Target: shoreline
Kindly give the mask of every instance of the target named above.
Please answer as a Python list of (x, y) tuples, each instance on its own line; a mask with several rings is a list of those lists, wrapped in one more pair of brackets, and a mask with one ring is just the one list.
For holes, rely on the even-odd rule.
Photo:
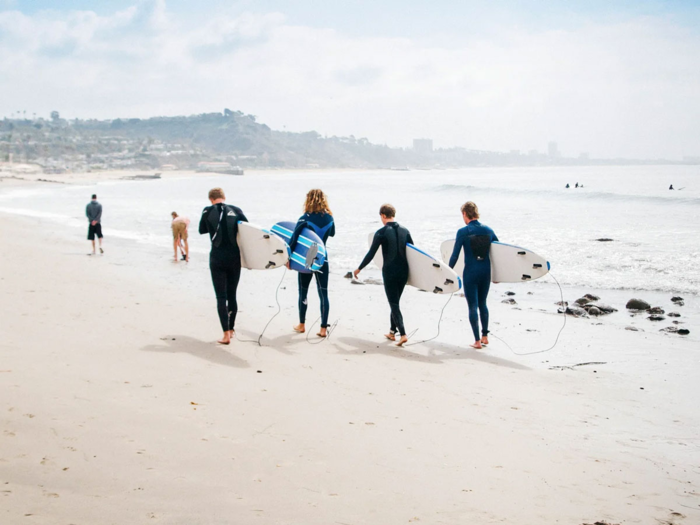
[[(81, 237), (70, 240), (43, 227), (40, 219), (2, 216), (0, 242), (5, 247), (1, 271), (0, 351), (1, 474), (7, 522), (102, 522), (107, 511), (114, 523), (229, 523), (232, 515), (244, 523), (369, 523), (559, 522), (567, 523), (673, 521), (676, 511), (691, 520), (700, 514), (700, 500), (689, 488), (700, 484), (700, 472), (694, 466), (700, 421), (694, 401), (699, 393), (695, 343), (678, 338), (669, 349), (658, 334), (626, 332), (570, 317), (555, 351), (517, 357), (496, 339), (484, 353), (468, 349), (465, 299), (450, 301), (437, 339), (398, 350), (381, 340), (388, 313), (381, 286), (354, 286), (337, 271), (331, 281), (331, 321), (341, 319), (330, 339), (314, 347), (290, 330), (296, 319), (296, 279), (288, 271), (278, 291), (282, 310), (265, 333), (262, 347), (239, 341), (225, 348), (212, 343), (219, 334), (213, 294), (204, 256), (187, 265), (160, 259), (144, 265), (150, 247), (112, 238), (103, 257), (85, 257), (87, 242)], [(248, 271), (241, 278), (239, 337), (253, 340), (276, 310), (275, 290), (282, 276)], [(512, 346), (527, 348), (552, 332), (552, 314), (514, 309), (491, 297), (493, 328)], [(408, 326), (420, 328), (416, 339), (431, 337), (445, 299), (408, 289), (403, 302)], [(309, 325), (318, 309), (318, 298), (311, 294)]]

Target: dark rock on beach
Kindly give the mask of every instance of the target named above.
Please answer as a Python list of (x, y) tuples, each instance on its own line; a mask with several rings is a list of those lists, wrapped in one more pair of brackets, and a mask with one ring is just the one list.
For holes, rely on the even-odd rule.
[(652, 321), (661, 321), (665, 319), (665, 316), (661, 315), (651, 315), (646, 318)]
[(646, 310), (648, 314), (664, 314), (665, 312), (666, 311), (662, 308), (657, 306), (658, 307), (653, 307)]
[[(613, 307), (600, 303), (590, 302), (592, 303), (583, 304), (581, 307), (585, 310), (592, 315), (605, 315), (618, 311)], [(598, 313), (591, 313), (591, 310), (596, 310)]]
[(582, 297), (575, 300), (574, 303), (575, 304), (579, 306), (583, 306), (591, 302), (592, 301), (584, 297)]
[(691, 332), (687, 329), (682, 328), (680, 329), (679, 329), (677, 333), (680, 335), (687, 335)]
[(678, 327), (674, 326), (668, 326), (670, 327), (663, 328), (659, 330), (660, 332), (673, 333), (678, 333), (679, 330)]
[(644, 331), (639, 328), (632, 326), (628, 326), (624, 328), (626, 329), (624, 330), (633, 331)]
[(681, 314), (677, 312), (671, 312), (667, 314), (670, 317), (681, 317)]
[(679, 296), (675, 296), (671, 298), (671, 301), (675, 303), (682, 302), (684, 299), (681, 297)]
[(596, 241), (601, 242), (611, 242), (614, 240), (610, 238), (598, 238), (600, 239), (596, 239)]
[(344, 278), (351, 279), (353, 278), (353, 273), (351, 272), (347, 272), (344, 277)]
[(582, 297), (587, 299), (590, 301), (599, 301), (600, 299), (601, 298), (597, 296), (592, 294), (586, 294)]
[(514, 300), (515, 299), (509, 298), (501, 301), (502, 303), (514, 305), (518, 303)]
[(602, 315), (603, 313), (600, 309), (594, 306), (592, 306), (587, 309), (586, 310), (588, 314), (592, 316), (597, 316), (595, 317)]
[(515, 294), (515, 292), (510, 291), (506, 291), (505, 294), (507, 296), (514, 296)]
[(588, 315), (584, 309), (572, 306), (566, 308), (565, 313), (574, 317), (581, 318), (586, 318), (589, 316)]
[(559, 301), (555, 303), (554, 304), (561, 307), (562, 306), (567, 307), (569, 303), (567, 301), (561, 302), (563, 301)]
[(632, 310), (647, 310), (652, 306), (648, 303), (640, 299), (631, 299), (626, 303), (626, 308)]

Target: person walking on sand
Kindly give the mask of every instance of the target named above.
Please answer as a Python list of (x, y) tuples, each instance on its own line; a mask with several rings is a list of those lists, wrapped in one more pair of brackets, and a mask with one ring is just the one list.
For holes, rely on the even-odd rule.
[(237, 241), (238, 221), (249, 222), (240, 208), (226, 204), (224, 191), (220, 188), (213, 188), (208, 195), (211, 205), (204, 208), (199, 225), (199, 233), (204, 234), (208, 233), (212, 242), (209, 262), (211, 275), (217, 301), (217, 310), (223, 333), (222, 339), (216, 341), (220, 344), (228, 345), (235, 334), (235, 322), (238, 309), (236, 296), (241, 272), (241, 264), (240, 251)]
[[(297, 240), (303, 229), (307, 227), (314, 231), (326, 245), (328, 238), (335, 235), (335, 224), (326, 196), (321, 189), (312, 189), (307, 194), (304, 206), (304, 213), (299, 219), (289, 243), (290, 250), (294, 251)], [(293, 327), (294, 331), (301, 333), (305, 333), (305, 321), (308, 304), (308, 291), (312, 277), (315, 276), (317, 289), (320, 301), (321, 321), (320, 330), (316, 335), (320, 337), (327, 337), (329, 310), (328, 283), (329, 277), (329, 265), (327, 254), (326, 259), (320, 271), (311, 273), (298, 273), (298, 280), (299, 298), (298, 302), (299, 312), (299, 324)]]
[[(464, 261), (463, 280), (464, 292), (468, 305), (470, 322), (475, 342), (469, 346), (479, 349), (488, 344), (488, 334), (489, 312), (487, 306), (487, 300), (491, 279), (491, 268), (489, 252), (492, 241), (497, 243), (498, 239), (491, 227), (481, 224), (478, 220), (480, 216), (477, 205), (469, 200), (461, 208), (463, 219), (466, 225), (458, 231), (453, 251), (448, 265), (453, 269), (462, 250), (464, 254)], [(479, 316), (481, 320), (481, 339), (479, 335)]]
[(174, 260), (178, 262), (178, 247), (182, 252), (182, 260), (189, 262), (188, 231), (188, 227), (191, 221), (186, 217), (180, 217), (174, 210), (171, 215), (172, 215), (171, 229), (173, 234), (174, 256)]
[(101, 225), (102, 205), (97, 200), (97, 195), (93, 193), (91, 202), (88, 203), (86, 207), (86, 216), (89, 222), (88, 235), (88, 239), (92, 244), (92, 255), (96, 254), (95, 236), (97, 236), (99, 244), (99, 250), (101, 254), (103, 254), (102, 241), (103, 237)]
[(391, 205), (386, 203), (380, 207), (379, 214), (384, 226), (376, 232), (369, 250), (359, 267), (354, 272), (355, 279), (362, 269), (371, 262), (380, 246), (382, 247), (383, 264), (382, 271), (385, 293), (391, 309), (390, 322), (390, 331), (384, 336), (391, 341), (396, 341), (395, 335), (398, 330), (400, 339), (396, 346), (403, 346), (408, 340), (400, 307), (400, 299), (408, 278), (408, 263), (406, 253), (406, 244), (413, 243), (409, 230), (395, 222), (396, 209)]

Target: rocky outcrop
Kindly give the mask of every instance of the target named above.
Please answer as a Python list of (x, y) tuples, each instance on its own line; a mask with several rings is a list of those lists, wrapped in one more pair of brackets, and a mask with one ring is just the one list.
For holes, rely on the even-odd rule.
[(665, 313), (665, 310), (662, 308), (658, 306), (654, 307), (653, 307), (646, 310), (648, 312), (646, 313), (660, 315)]

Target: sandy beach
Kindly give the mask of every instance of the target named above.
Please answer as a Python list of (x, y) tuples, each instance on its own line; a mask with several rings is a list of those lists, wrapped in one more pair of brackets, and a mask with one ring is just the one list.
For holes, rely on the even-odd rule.
[[(277, 296), (283, 309), (267, 329), (261, 345), (239, 341), (227, 348), (215, 345), (219, 332), (206, 257), (197, 254), (189, 264), (171, 262), (167, 251), (153, 260), (144, 244), (106, 237), (104, 256), (87, 257), (88, 241), (36, 218), (0, 216), (0, 414), (1, 523), (52, 524), (244, 524), (543, 523), (700, 523), (700, 418), (696, 405), (700, 390), (696, 372), (700, 358), (695, 342), (654, 330), (633, 333), (594, 319), (570, 319), (554, 351), (519, 357), (496, 339), (485, 352), (469, 349), (465, 299), (455, 297), (445, 310), (439, 338), (398, 350), (382, 339), (388, 311), (381, 286), (352, 284), (342, 275), (351, 268), (331, 268), (331, 321), (339, 321), (330, 339), (315, 346), (290, 329), (296, 321), (296, 277), (286, 273)], [(561, 324), (560, 315), (502, 305), (503, 284), (491, 291), (492, 328), (519, 353), (551, 345)], [(254, 340), (276, 310), (275, 291), (283, 274), (244, 271), (239, 292), (238, 338)], [(433, 336), (445, 298), (409, 289), (403, 297), (407, 327), (419, 329), (412, 342)], [(317, 312), (318, 298), (310, 294), (310, 314)]]

